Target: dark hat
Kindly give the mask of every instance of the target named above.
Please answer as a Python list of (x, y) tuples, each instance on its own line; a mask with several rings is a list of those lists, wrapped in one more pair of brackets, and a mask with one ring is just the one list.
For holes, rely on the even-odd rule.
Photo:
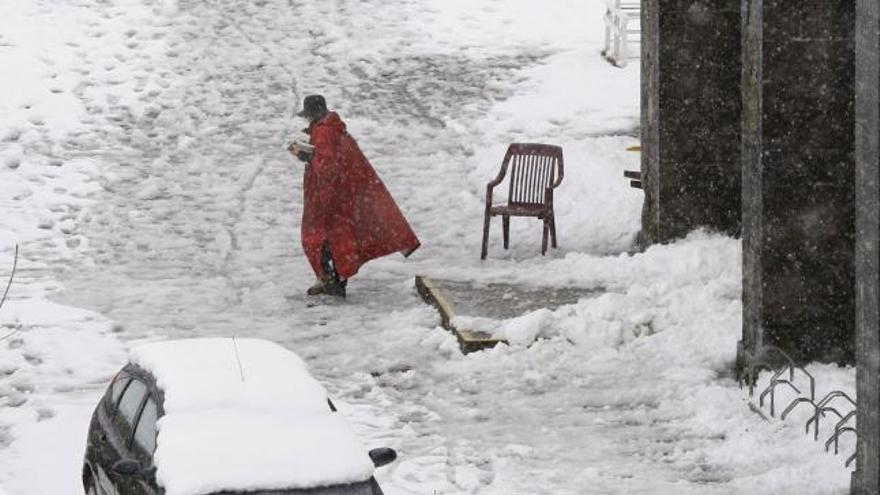
[(327, 111), (326, 101), (322, 95), (309, 95), (304, 98), (303, 105), (303, 109), (297, 115), (301, 117), (305, 117), (313, 119), (324, 115)]

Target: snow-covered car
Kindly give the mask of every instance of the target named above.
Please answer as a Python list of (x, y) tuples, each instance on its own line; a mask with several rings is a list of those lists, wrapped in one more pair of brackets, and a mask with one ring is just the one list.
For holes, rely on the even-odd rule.
[(132, 349), (128, 363), (114, 378), (94, 412), (90, 425), (82, 475), (85, 492), (89, 495), (296, 495), (379, 495), (383, 493), (373, 477), (375, 468), (396, 460), (393, 449), (381, 448), (367, 452), (329, 398), (326, 389), (309, 374), (305, 364), (296, 354), (265, 340), (212, 338), (157, 342)]

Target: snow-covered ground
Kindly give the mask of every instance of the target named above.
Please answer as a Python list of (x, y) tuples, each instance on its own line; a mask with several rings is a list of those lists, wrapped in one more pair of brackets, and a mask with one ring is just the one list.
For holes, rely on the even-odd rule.
[[(87, 419), (108, 378), (125, 362), (124, 351), (134, 341), (193, 336), (253, 336), (276, 340), (304, 357), (369, 447), (394, 446), (401, 458), (376, 474), (388, 494), (846, 493), (849, 473), (842, 465), (851, 443), (836, 458), (803, 435), (802, 420), (763, 421), (747, 407), (748, 397), (730, 377), (740, 325), (740, 242), (706, 232), (635, 255), (626, 254), (638, 228), (641, 193), (628, 187), (621, 171), (638, 167), (638, 155), (624, 150), (637, 142), (639, 66), (615, 69), (601, 59), (603, 1), (457, 0), (290, 1), (38, 0), (0, 3), (0, 205), (0, 270), (10, 266), (14, 242), (22, 243), (20, 270), (7, 305), (0, 309), (0, 339), (0, 368), (0, 494), (9, 495), (76, 494)], [(314, 280), (297, 242), (301, 195), (300, 169), (284, 149), (301, 124), (292, 116), (304, 95), (320, 91), (342, 116), (424, 242), (412, 259), (392, 257), (369, 264), (350, 284), (346, 302), (308, 308), (303, 292)], [(534, 287), (569, 286), (605, 290), (603, 295), (552, 311), (541, 311), (501, 324), (512, 344), (465, 357), (412, 287), (415, 273), (482, 283), (506, 280)], [(494, 224), (489, 261), (478, 261), (484, 190), (511, 141), (547, 142), (564, 146), (566, 178), (556, 196), (560, 249), (540, 257), (540, 223), (514, 218), (511, 251), (501, 250), (500, 222)], [(853, 389), (853, 370), (813, 367), (821, 387)]]

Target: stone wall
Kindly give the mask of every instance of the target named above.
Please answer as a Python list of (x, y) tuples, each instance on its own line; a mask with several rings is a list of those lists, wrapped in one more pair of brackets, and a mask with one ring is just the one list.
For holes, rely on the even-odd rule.
[(648, 244), (675, 240), (700, 227), (737, 235), (740, 229), (740, 115), (741, 109), (740, 86), (740, 5), (738, 0), (642, 0), (642, 182), (645, 194), (641, 237)]
[(854, 79), (855, 75), (854, 34), (855, 9), (853, 0), (793, 1), (787, 0), (743, 0), (744, 28), (743, 47), (743, 169), (744, 323), (743, 346), (748, 354), (758, 352), (765, 344), (780, 347), (800, 361), (852, 362), (854, 354), (854, 209)]
[(854, 495), (874, 495), (880, 492), (880, 299), (880, 192), (880, 29), (877, 24), (880, 13), (880, 0), (858, 0), (856, 27), (856, 127), (857, 241), (856, 245), (857, 307), (856, 327), (858, 368), (857, 372), (858, 430), (857, 464), (852, 483)]

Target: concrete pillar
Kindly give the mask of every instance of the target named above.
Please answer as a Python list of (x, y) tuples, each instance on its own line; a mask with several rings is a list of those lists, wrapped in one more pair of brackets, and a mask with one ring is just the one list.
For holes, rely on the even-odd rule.
[(855, 0), (743, 0), (744, 29), (743, 42), (743, 277), (744, 323), (741, 360), (755, 359), (765, 345), (778, 346), (800, 361), (852, 362), (854, 354), (855, 288), (854, 255), (855, 178), (854, 161), (854, 58)]
[(880, 493), (880, 298), (880, 191), (880, 29), (877, 24), (880, 13), (880, 0), (857, 0), (856, 37), (856, 140), (857, 228), (856, 259), (857, 287), (856, 296), (857, 398), (858, 405), (857, 422), (858, 439), (856, 469), (853, 475), (852, 495), (875, 495)]
[(674, 240), (701, 226), (736, 235), (740, 227), (740, 113), (741, 109), (740, 86), (740, 0), (642, 0), (642, 181), (645, 197), (642, 220), (642, 241), (648, 244)]

